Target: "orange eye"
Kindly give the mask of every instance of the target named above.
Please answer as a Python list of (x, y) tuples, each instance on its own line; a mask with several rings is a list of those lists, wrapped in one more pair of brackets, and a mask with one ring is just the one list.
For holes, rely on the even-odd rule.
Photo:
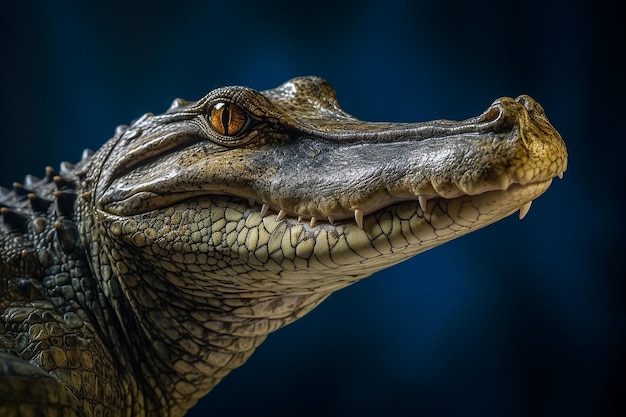
[(237, 104), (225, 102), (220, 102), (211, 107), (209, 121), (213, 130), (221, 135), (228, 136), (234, 136), (242, 132), (246, 126), (248, 119), (246, 112)]

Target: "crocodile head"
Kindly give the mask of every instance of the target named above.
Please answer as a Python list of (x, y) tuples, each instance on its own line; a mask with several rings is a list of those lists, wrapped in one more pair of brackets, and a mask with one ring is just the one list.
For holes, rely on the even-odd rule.
[[(341, 110), (331, 87), (318, 77), (300, 77), (266, 92), (243, 87), (218, 88), (193, 103), (178, 99), (163, 115), (148, 114), (118, 132), (94, 157), (86, 181), (92, 199), (84, 214), (91, 218), (92, 250), (107, 285), (122, 287), (142, 329), (155, 344), (166, 339), (185, 353), (196, 352), (216, 380), (243, 361), (266, 334), (300, 317), (333, 292), (386, 267), (519, 211), (523, 217), (532, 201), (566, 170), (567, 154), (563, 140), (548, 121), (540, 105), (527, 96), (497, 99), (482, 114), (464, 121), (441, 120), (421, 123), (377, 123), (360, 121)], [(112, 287), (108, 293), (120, 294)], [(228, 343), (219, 338), (232, 337)]]

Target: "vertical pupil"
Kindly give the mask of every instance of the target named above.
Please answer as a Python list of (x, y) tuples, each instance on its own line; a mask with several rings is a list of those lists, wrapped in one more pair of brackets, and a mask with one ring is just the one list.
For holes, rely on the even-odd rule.
[(224, 102), (218, 102), (210, 108), (210, 113), (209, 120), (210, 126), (217, 134), (228, 136), (234, 136), (242, 132), (247, 123), (247, 116), (243, 109), (236, 104)]
[(222, 109), (222, 125), (224, 129), (224, 134), (227, 135), (229, 134), (230, 112), (230, 106), (229, 104), (225, 104)]

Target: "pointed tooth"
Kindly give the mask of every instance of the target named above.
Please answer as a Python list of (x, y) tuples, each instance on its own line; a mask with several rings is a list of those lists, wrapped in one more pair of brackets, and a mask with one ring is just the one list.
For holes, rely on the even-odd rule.
[(521, 220), (526, 216), (530, 209), (531, 208), (532, 200), (522, 205), (519, 210), (519, 219)]
[(564, 173), (565, 172), (559, 172), (557, 176), (558, 176), (559, 179), (563, 179)]
[(281, 209), (278, 213), (276, 217), (276, 220), (279, 221), (283, 220), (287, 215), (287, 213), (283, 210)]
[(363, 210), (359, 209), (355, 209), (354, 212), (355, 222), (356, 220), (357, 226), (361, 229), (363, 229), (363, 220), (364, 214)]
[(334, 226), (335, 224), (335, 220), (333, 216), (328, 216), (328, 222), (332, 225)]
[(418, 200), (421, 210), (422, 208), (423, 213), (425, 213), (427, 212), (427, 208), (428, 198), (424, 195), (418, 195)]
[(318, 223), (318, 219), (317, 218), (313, 216), (314, 217), (311, 217), (310, 221), (310, 225), (311, 227), (315, 227)]
[(260, 212), (261, 216), (261, 217), (265, 217), (267, 215), (269, 208), (270, 207), (266, 204), (263, 204)]
[(302, 216), (298, 216), (297, 222), (298, 221), (300, 223), (304, 221), (302, 220), (304, 220)]

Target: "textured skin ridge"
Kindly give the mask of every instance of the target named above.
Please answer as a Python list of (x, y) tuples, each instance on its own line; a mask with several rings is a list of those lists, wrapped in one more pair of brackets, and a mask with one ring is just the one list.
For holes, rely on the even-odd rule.
[(268, 334), (304, 316), (331, 294), (377, 271), (494, 222), (528, 205), (549, 187), (554, 176), (562, 176), (567, 164), (565, 145), (539, 105), (527, 96), (497, 99), (483, 114), (467, 120), (396, 124), (361, 122), (341, 110), (331, 87), (318, 77), (302, 77), (265, 92), (242, 87), (221, 87), (197, 101), (176, 100), (164, 114), (147, 113), (129, 126), (120, 126), (98, 152), (86, 151), (78, 164), (63, 163), (58, 170), (48, 167), (41, 179), (31, 176), (0, 192), (0, 416), (181, 416), (233, 369), (244, 363)]
[[(49, 167), (43, 180), (28, 176), (23, 185), (15, 183), (12, 192), (3, 191), (0, 204), (6, 208), (2, 215), (5, 229), (3, 233), (0, 290), (0, 310), (2, 314), (0, 324), (0, 349), (3, 353), (4, 374), (0, 380), (0, 415), (17, 415), (14, 406), (19, 405), (19, 415), (37, 415), (44, 410), (45, 415), (112, 415), (126, 407), (125, 397), (132, 395), (131, 384), (124, 381), (115, 331), (110, 332), (117, 324), (109, 318), (111, 307), (91, 271), (84, 247), (79, 235), (75, 212), (78, 178), (73, 172), (85, 164), (90, 154), (88, 150), (77, 167), (67, 163), (62, 164), (59, 172)], [(20, 227), (7, 215), (6, 210), (21, 218)], [(53, 378), (39, 378), (42, 371)], [(40, 381), (35, 385), (28, 384), (29, 379)], [(15, 358), (21, 358), (24, 362), (18, 363)]]

